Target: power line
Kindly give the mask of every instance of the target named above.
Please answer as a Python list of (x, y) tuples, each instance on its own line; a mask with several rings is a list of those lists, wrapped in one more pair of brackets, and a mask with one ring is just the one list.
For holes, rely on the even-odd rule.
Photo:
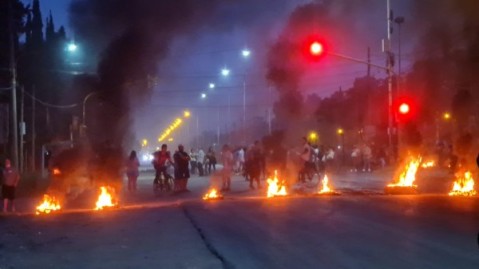
[(62, 105), (51, 104), (41, 100), (35, 97), (26, 91), (22, 89), (22, 92), (30, 97), (34, 100), (43, 105), (44, 106), (53, 108), (66, 109), (70, 108), (74, 108), (78, 106), (78, 104)]

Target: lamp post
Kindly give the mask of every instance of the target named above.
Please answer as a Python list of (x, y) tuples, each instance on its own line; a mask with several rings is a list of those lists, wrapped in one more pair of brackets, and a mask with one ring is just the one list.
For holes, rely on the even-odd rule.
[[(242, 127), (243, 139), (244, 144), (246, 141), (246, 69), (243, 73), (243, 123)], [(244, 59), (248, 59), (250, 57), (251, 53), (252, 52), (248, 49), (243, 49), (241, 53), (241, 54)]]
[(100, 92), (91, 92), (87, 95), (86, 95), (83, 101), (82, 110), (82, 129), (86, 128), (86, 103), (90, 97), (99, 93)]

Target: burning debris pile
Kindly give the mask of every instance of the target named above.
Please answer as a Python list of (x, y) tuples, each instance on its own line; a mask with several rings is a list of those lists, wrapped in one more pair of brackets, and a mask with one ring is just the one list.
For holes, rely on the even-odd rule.
[(49, 214), (52, 212), (57, 211), (61, 209), (61, 206), (59, 201), (56, 197), (45, 194), (43, 197), (43, 199), (40, 204), (36, 207), (36, 215), (45, 214)]
[(415, 158), (410, 158), (403, 170), (400, 174), (397, 181), (394, 183), (388, 184), (385, 189), (385, 194), (417, 194), (417, 187), (414, 183), (416, 179), (416, 174), (421, 163), (421, 157)]
[(421, 167), (426, 169), (428, 168), (432, 168), (436, 166), (434, 161), (432, 160), (428, 161), (422, 162)]
[(288, 194), (286, 190), (286, 188), (284, 180), (279, 181), (278, 177), (278, 173), (277, 170), (275, 170), (273, 179), (268, 178), (267, 181), (268, 186), (267, 191), (267, 197), (269, 198), (281, 196), (287, 196)]
[(470, 171), (466, 171), (463, 175), (459, 173), (458, 179), (454, 182), (452, 191), (450, 193), (449, 191), (449, 196), (475, 196), (477, 193), (475, 189), (474, 188), (474, 180)]
[(101, 186), (100, 189), (100, 193), (97, 201), (96, 204), (95, 210), (102, 210), (106, 208), (109, 208), (114, 207), (118, 205), (118, 200), (114, 197), (116, 197), (115, 193), (116, 195), (115, 189), (109, 186)]
[(329, 179), (327, 175), (325, 175), (321, 182), (321, 189), (318, 190), (317, 194), (320, 195), (339, 195), (339, 193), (335, 191), (328, 185), (329, 181)]
[(208, 191), (209, 192), (205, 194), (202, 199), (205, 200), (220, 200), (224, 198), (222, 194), (215, 189), (217, 188), (212, 188), (212, 189)]

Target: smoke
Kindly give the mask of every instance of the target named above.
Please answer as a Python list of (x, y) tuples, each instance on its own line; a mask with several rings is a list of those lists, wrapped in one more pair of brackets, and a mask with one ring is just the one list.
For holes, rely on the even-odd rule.
[[(471, 136), (476, 137), (479, 132), (477, 117), (479, 110), (473, 106), (479, 99), (479, 80), (476, 74), (479, 67), (479, 6), (475, 0), (456, 1), (452, 0), (424, 1), (414, 1), (414, 10), (413, 23), (418, 26), (416, 32), (420, 37), (416, 50), (416, 69), (412, 71), (422, 75), (421, 80), (412, 83), (420, 82), (426, 97), (422, 102), (424, 107), (428, 107), (434, 113), (443, 110), (452, 111), (454, 115), (456, 136), (460, 138)], [(469, 159), (473, 160), (473, 153), (474, 143), (466, 139), (458, 139), (454, 141), (456, 152), (463, 156), (469, 155)], [(467, 147), (470, 151), (462, 150)]]
[(269, 50), (267, 60), (267, 70), (266, 77), (279, 93), (279, 99), (274, 108), (276, 125), (286, 130), (292, 130), (287, 132), (284, 139), (298, 143), (300, 134), (312, 129), (317, 124), (307, 120), (309, 115), (303, 109), (305, 105), (304, 98), (301, 91), (301, 81), (312, 65), (312, 60), (309, 54), (309, 45), (312, 40), (328, 41), (325, 45), (334, 40), (338, 43), (345, 40), (354, 39), (352, 33), (356, 27), (360, 27), (361, 21), (358, 16), (369, 10), (374, 5), (373, 1), (312, 1), (312, 2), (298, 6), (290, 15), (286, 24)]

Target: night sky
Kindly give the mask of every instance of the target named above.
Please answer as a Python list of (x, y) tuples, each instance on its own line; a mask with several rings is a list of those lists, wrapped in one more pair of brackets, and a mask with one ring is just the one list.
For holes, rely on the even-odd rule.
[[(297, 5), (308, 1), (292, 0), (290, 5), (283, 7), (272, 16), (262, 18), (261, 25), (248, 23), (223, 31), (205, 31), (199, 35), (177, 38), (170, 49), (169, 57), (159, 64), (161, 80), (148, 102), (138, 106), (135, 115), (135, 130), (137, 138), (145, 138), (154, 139), (175, 117), (180, 115), (184, 109), (190, 109), (198, 119), (200, 130), (216, 130), (219, 124), (223, 132), (229, 117), (233, 125), (240, 124), (243, 108), (243, 81), (246, 81), (247, 111), (247, 120), (265, 116), (267, 109), (275, 99), (276, 93), (265, 80), (265, 59), (269, 44), (274, 41), (278, 33), (284, 25), (290, 13)], [(330, 45), (335, 52), (366, 60), (367, 47), (371, 47), (371, 58), (373, 63), (385, 66), (385, 57), (381, 50), (381, 39), (386, 37), (386, 0), (369, 1), (369, 8), (361, 10), (345, 19), (345, 23), (351, 23), (351, 32), (338, 34), (333, 37)], [(301, 86), (305, 95), (315, 93), (321, 96), (327, 96), (340, 88), (347, 89), (355, 78), (366, 75), (366, 66), (331, 57), (327, 57), (308, 71), (302, 79)], [(69, 25), (69, 17), (68, 12), (69, 0), (41, 0), (41, 9), (45, 17), (51, 9), (56, 26), (65, 25), (69, 37), (75, 36), (77, 43), (82, 47), (82, 40), (75, 35)], [(391, 1), (396, 15), (405, 16), (408, 23), (408, 1)], [(408, 34), (413, 28), (411, 24), (405, 23), (402, 29), (405, 51), (412, 50), (413, 44)], [(244, 48), (249, 48), (252, 52), (250, 59), (243, 59), (240, 52)], [(225, 78), (220, 76), (220, 69), (227, 66), (231, 71), (231, 76)], [(372, 75), (383, 77), (385, 71), (372, 68)], [(403, 58), (403, 65), (406, 70), (410, 62), (407, 58)], [(208, 83), (215, 83), (217, 87), (213, 90), (208, 90)], [(209, 96), (203, 100), (199, 97), (203, 91)], [(196, 128), (196, 122), (190, 125), (190, 133), (192, 128)], [(393, 40), (393, 46), (396, 50), (397, 40)], [(93, 57), (93, 62), (99, 61)], [(227, 116), (230, 110), (232, 116)]]

